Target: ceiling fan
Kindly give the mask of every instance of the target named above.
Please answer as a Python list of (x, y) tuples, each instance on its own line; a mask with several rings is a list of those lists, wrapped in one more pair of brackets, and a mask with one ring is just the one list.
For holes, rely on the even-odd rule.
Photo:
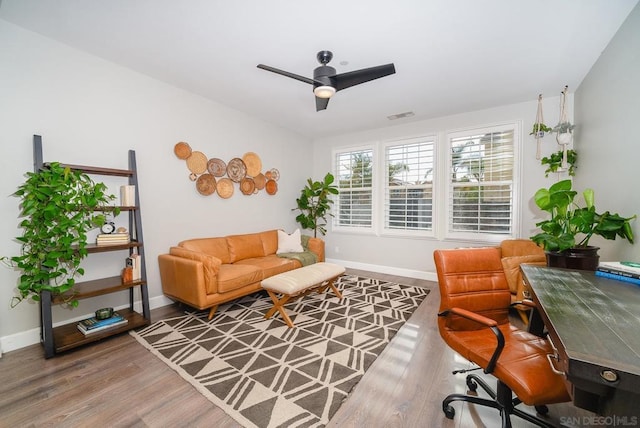
[(333, 57), (332, 52), (324, 50), (317, 53), (317, 60), (322, 65), (314, 69), (313, 79), (261, 64), (257, 65), (258, 68), (273, 72), (288, 77), (313, 85), (316, 103), (316, 111), (324, 110), (328, 107), (329, 98), (338, 91), (363, 83), (393, 74), (395, 73), (395, 68), (393, 63), (344, 73), (340, 74), (336, 74), (335, 68), (327, 65)]

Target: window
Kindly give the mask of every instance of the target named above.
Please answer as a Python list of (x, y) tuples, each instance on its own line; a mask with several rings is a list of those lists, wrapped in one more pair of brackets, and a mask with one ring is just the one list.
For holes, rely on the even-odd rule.
[(514, 145), (515, 125), (505, 127), (462, 132), (449, 135), (448, 180), (448, 235), (476, 239), (482, 235), (511, 235), (513, 227), (514, 177)]
[(336, 227), (372, 229), (373, 185), (373, 149), (367, 149), (354, 151), (338, 152), (335, 156), (335, 167), (339, 192), (335, 209), (335, 223)]
[(384, 228), (388, 231), (392, 230), (419, 231), (428, 232), (432, 231), (434, 156), (434, 138), (422, 138), (390, 143), (385, 147), (385, 154), (384, 219)]

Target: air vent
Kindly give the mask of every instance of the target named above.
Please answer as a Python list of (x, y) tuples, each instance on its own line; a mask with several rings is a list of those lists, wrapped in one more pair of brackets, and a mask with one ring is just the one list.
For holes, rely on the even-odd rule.
[(411, 117), (415, 116), (414, 112), (408, 111), (410, 112), (406, 112), (393, 115), (389, 116), (387, 116), (388, 120), (395, 120), (403, 118)]

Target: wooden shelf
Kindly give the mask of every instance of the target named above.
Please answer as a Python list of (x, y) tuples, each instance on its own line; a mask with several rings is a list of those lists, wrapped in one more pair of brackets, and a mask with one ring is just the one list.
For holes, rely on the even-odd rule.
[[(135, 170), (130, 170), (109, 168), (92, 166), (76, 165), (59, 163), (64, 168), (68, 167), (73, 170), (81, 171), (90, 174), (102, 175), (117, 176), (127, 177), (135, 175)], [(48, 165), (46, 162), (44, 166)]]
[(123, 283), (120, 276), (115, 276), (113, 277), (104, 278), (76, 283), (74, 289), (74, 293), (67, 293), (55, 296), (52, 299), (52, 304), (61, 304), (72, 299), (83, 299), (108, 294), (119, 291), (125, 290), (142, 285), (146, 285), (146, 282), (141, 280)]
[[(41, 336), (46, 358), (51, 358), (60, 352), (65, 351), (121, 333), (150, 324), (150, 311), (143, 241), (142, 224), (138, 193), (135, 194), (135, 206), (119, 206), (120, 211), (125, 213), (129, 220), (130, 236), (135, 237), (131, 242), (119, 244), (88, 244), (84, 247), (89, 254), (126, 250), (129, 256), (138, 254), (140, 262), (140, 280), (124, 283), (119, 275), (76, 283), (72, 291), (54, 297), (50, 291), (41, 291)], [(53, 328), (52, 306), (62, 304), (71, 300), (96, 297), (129, 289), (129, 309), (117, 311), (129, 321), (126, 325), (109, 328), (86, 336), (77, 329), (77, 322), (73, 322)], [(88, 174), (116, 176), (126, 179), (126, 183), (138, 189), (138, 182), (135, 151), (129, 149), (128, 160), (129, 169), (119, 169), (67, 164), (59, 165)], [(42, 138), (38, 135), (34, 135), (34, 167), (35, 173), (48, 165), (43, 162), (42, 147)], [(134, 288), (139, 288), (143, 313), (134, 312)], [(94, 209), (97, 211), (109, 212), (115, 210), (115, 206)], [(112, 273), (120, 273), (124, 265), (113, 265)]]
[(140, 314), (129, 309), (116, 310), (117, 312), (127, 319), (128, 323), (124, 325), (117, 326), (94, 333), (85, 335), (77, 329), (77, 322), (74, 322), (53, 328), (53, 335), (55, 346), (55, 352), (62, 352), (118, 334), (137, 328), (149, 325), (150, 321)]

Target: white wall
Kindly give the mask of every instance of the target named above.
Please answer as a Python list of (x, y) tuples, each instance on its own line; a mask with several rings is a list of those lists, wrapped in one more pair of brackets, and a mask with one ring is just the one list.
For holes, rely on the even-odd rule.
[[(640, 4), (633, 10), (576, 91), (575, 100), (578, 146), (580, 165), (576, 178), (576, 188), (590, 187), (595, 190), (597, 211), (611, 210), (625, 216), (640, 215), (640, 197), (637, 190), (640, 174), (638, 163), (640, 159), (640, 143), (636, 127), (640, 119)], [(640, 260), (640, 244), (631, 245), (626, 241), (607, 241), (600, 238), (591, 241), (601, 247), (601, 260)], [(636, 240), (640, 240), (640, 219), (632, 223)]]
[[(395, 126), (321, 139), (314, 142), (314, 169), (316, 176), (330, 170), (333, 149), (417, 136), (438, 134), (439, 143), (445, 143), (445, 132), (495, 124), (517, 122), (521, 124), (521, 166), (523, 179), (519, 184), (521, 215), (516, 233), (516, 237), (527, 238), (536, 233), (535, 223), (545, 218), (532, 201), (533, 194), (541, 187), (546, 187), (560, 178), (566, 178), (566, 174), (552, 174), (545, 179), (544, 168), (536, 158), (536, 141), (529, 135), (536, 117), (538, 94), (532, 94), (532, 101), (485, 110), (426, 120), (419, 120)], [(438, 248), (450, 248), (462, 246), (477, 246), (491, 243), (453, 241), (431, 238), (414, 238), (410, 239), (369, 234), (353, 234), (330, 231), (325, 238), (327, 245), (327, 257), (334, 260), (342, 260), (354, 267), (361, 267), (388, 272), (435, 279), (432, 252)], [(559, 115), (559, 95), (543, 97), (543, 103), (545, 122), (552, 127), (557, 122)], [(554, 138), (548, 135), (542, 141), (541, 152), (544, 157), (560, 149)], [(573, 96), (568, 96), (569, 118), (573, 120), (571, 115)], [(558, 80), (558, 95), (564, 86), (563, 81)]]
[[(32, 134), (42, 134), (45, 160), (80, 164), (127, 168), (127, 150), (136, 149), (149, 284), (152, 306), (164, 304), (157, 265), (157, 256), (182, 239), (283, 228), (289, 230), (295, 228), (295, 200), (309, 175), (308, 163), (300, 161), (312, 156), (312, 144), (304, 138), (192, 94), (86, 54), (0, 20), (0, 142), (3, 154), (0, 158), (0, 256), (17, 255), (19, 247), (14, 238), (20, 236), (18, 198), (11, 196), (23, 180), (25, 172), (33, 170)], [(260, 154), (264, 169), (278, 168), (281, 174), (278, 193), (272, 197), (263, 192), (257, 195), (244, 196), (237, 190), (232, 198), (224, 200), (215, 195), (205, 197), (196, 192), (185, 162), (174, 156), (173, 147), (179, 141), (185, 141), (208, 156), (228, 160), (250, 151)], [(10, 305), (19, 273), (0, 265), (0, 344), (5, 352), (38, 340), (39, 315), (37, 305), (25, 302), (11, 310)], [(98, 307), (126, 302), (125, 296), (118, 296), (118, 302), (108, 298), (84, 300), (76, 310), (57, 310), (54, 315), (55, 322), (86, 316)], [(102, 274), (113, 275), (112, 267), (106, 267), (101, 254), (86, 259), (87, 279)], [(127, 254), (113, 253), (105, 256), (106, 260), (119, 262)]]

